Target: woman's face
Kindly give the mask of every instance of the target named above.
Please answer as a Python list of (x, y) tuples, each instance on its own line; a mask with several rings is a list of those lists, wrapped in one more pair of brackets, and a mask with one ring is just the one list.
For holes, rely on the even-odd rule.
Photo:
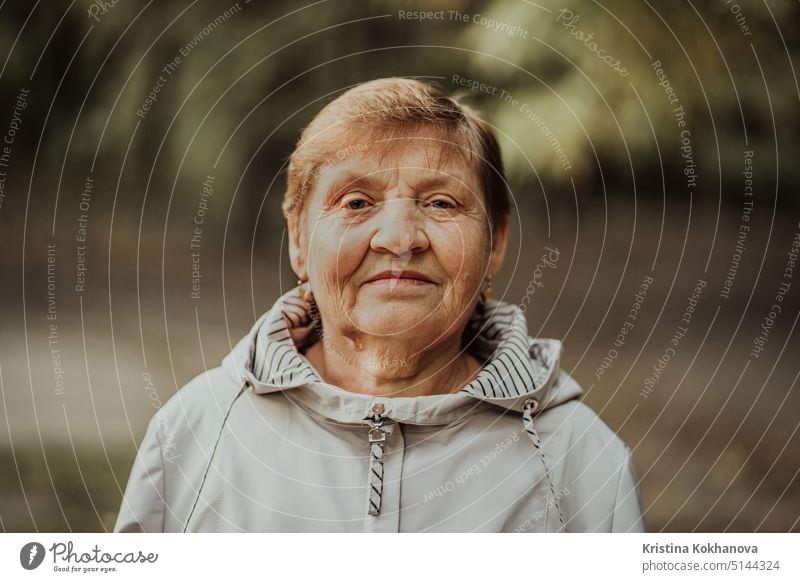
[(484, 278), (497, 272), (505, 255), (507, 224), (499, 225), (493, 247), (489, 215), (476, 171), (459, 156), (443, 157), (435, 139), (398, 139), (396, 148), (386, 150), (347, 148), (357, 153), (326, 167), (319, 175), (302, 214), (292, 230), (292, 266), (301, 278), (308, 279), (325, 328), (333, 327), (352, 338), (364, 334), (410, 339), (429, 345), (457, 333), (461, 333), (477, 301)]

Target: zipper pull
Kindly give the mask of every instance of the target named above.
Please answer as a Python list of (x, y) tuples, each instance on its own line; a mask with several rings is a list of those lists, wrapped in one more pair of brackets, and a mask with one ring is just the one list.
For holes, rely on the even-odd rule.
[(392, 420), (385, 417), (385, 404), (377, 403), (371, 408), (371, 414), (364, 419), (369, 423), (368, 442), (370, 451), (368, 472), (367, 503), (367, 511), (369, 516), (376, 516), (380, 514), (382, 495), (384, 470), (383, 458), (387, 437), (391, 432), (394, 424)]

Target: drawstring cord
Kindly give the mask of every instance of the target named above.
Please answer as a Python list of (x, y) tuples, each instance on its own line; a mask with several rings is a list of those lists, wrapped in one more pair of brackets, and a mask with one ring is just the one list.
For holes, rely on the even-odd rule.
[(383, 417), (384, 409), (384, 404), (376, 404), (373, 408), (373, 413), (364, 419), (370, 424), (368, 438), (370, 449), (368, 473), (367, 502), (367, 512), (371, 517), (380, 515), (382, 496), (384, 471), (383, 458), (386, 441), (394, 427), (394, 422)]
[[(387, 439), (394, 427), (394, 422), (384, 417), (385, 409), (383, 404), (379, 403), (373, 406), (371, 414), (363, 419), (371, 426), (367, 436), (370, 448), (367, 495), (367, 512), (371, 517), (380, 515), (383, 488), (384, 468), (383, 458)], [(559, 531), (566, 531), (564, 517), (558, 501), (550, 469), (546, 460), (542, 444), (533, 422), (533, 414), (538, 408), (538, 400), (529, 397), (523, 404), (523, 424), (525, 430), (539, 454), (544, 468), (554, 506), (558, 513), (560, 525)]]
[(565, 524), (563, 515), (556, 494), (550, 469), (547, 463), (539, 436), (534, 426), (533, 419), (533, 414), (538, 408), (539, 404), (537, 400), (532, 398), (527, 398), (523, 404), (523, 422), (524, 428), (540, 455), (545, 470), (545, 474), (549, 484), (550, 492), (552, 496), (554, 506), (557, 510), (560, 522), (560, 531), (565, 531)]

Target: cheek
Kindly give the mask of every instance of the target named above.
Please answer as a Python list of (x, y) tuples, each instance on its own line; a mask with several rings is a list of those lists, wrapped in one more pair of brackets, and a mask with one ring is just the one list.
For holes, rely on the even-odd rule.
[(432, 249), (435, 253), (441, 268), (456, 286), (469, 288), (479, 285), (483, 277), (488, 264), (488, 247), (486, 243), (486, 235), (479, 224), (469, 223), (460, 223), (455, 221), (433, 225), (429, 230), (429, 237)]
[(320, 283), (325, 282), (335, 283), (339, 286), (345, 284), (351, 275), (357, 270), (369, 248), (369, 239), (358, 226), (350, 227), (336, 223), (332, 221), (320, 220), (312, 232), (309, 244), (309, 264), (310, 270)]

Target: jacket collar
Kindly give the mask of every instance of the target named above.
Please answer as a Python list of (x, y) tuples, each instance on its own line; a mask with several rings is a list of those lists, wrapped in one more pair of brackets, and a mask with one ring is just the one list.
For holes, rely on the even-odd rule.
[(535, 409), (541, 411), (582, 395), (582, 390), (569, 376), (560, 371), (561, 341), (554, 339), (533, 339), (529, 337), (524, 312), (514, 304), (493, 300), (479, 303), (469, 322), (464, 335), (464, 345), (483, 365), (475, 380), (453, 394), (412, 397), (380, 397), (352, 392), (324, 382), (301, 352), (317, 340), (309, 304), (300, 298), (299, 287), (284, 294), (254, 325), (223, 362), (223, 367), (256, 394), (267, 394), (282, 391), (289, 398), (295, 398), (322, 416), (341, 422), (362, 422), (376, 402), (383, 403), (388, 417), (400, 422), (415, 424), (443, 424), (452, 422), (477, 409), (483, 402), (521, 413), (525, 401), (532, 398), (536, 401)]

